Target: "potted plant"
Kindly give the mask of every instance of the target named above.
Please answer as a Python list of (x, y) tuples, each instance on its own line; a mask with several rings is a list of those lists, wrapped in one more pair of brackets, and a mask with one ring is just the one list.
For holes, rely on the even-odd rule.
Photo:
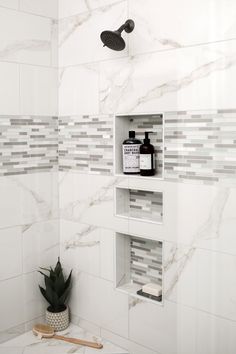
[[(49, 304), (49, 306), (46, 311), (46, 320), (47, 324), (53, 327), (57, 331), (61, 331), (65, 329), (69, 326), (69, 310), (66, 304), (69, 294), (71, 290), (71, 280), (72, 270), (66, 280), (65, 280), (62, 268), (59, 257), (58, 261), (54, 269), (40, 268), (39, 272), (44, 276), (45, 288), (39, 286), (41, 292), (43, 296)], [(43, 273), (42, 270), (48, 272), (48, 274)]]

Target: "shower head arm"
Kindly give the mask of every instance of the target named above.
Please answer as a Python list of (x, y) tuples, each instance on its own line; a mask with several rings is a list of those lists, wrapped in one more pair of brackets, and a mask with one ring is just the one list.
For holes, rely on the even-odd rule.
[(130, 19), (128, 19), (117, 31), (117, 32), (122, 33), (123, 30), (125, 30), (125, 32), (129, 33), (133, 31), (134, 27), (134, 21)]

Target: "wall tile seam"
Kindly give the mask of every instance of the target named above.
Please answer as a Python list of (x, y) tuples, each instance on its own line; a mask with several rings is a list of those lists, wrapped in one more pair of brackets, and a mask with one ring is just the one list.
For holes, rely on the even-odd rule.
[(192, 306), (184, 304), (184, 303), (168, 299), (164, 299), (164, 301), (168, 303), (168, 302), (173, 304), (178, 305), (185, 308), (194, 310), (195, 311), (201, 313), (203, 313), (216, 318), (216, 319), (220, 319), (226, 321), (230, 323), (236, 323), (236, 319), (234, 320), (231, 319), (221, 315), (216, 314), (212, 312), (201, 309), (197, 307)]
[(22, 9), (19, 0), (18, 2), (18, 6), (17, 8), (13, 8), (2, 5), (0, 5), (0, 10), (1, 8), (5, 9), (10, 10), (13, 12), (15, 12), (38, 17), (50, 20), (58, 20), (58, 16), (54, 17), (47, 16), (39, 14), (32, 12), (26, 11)]
[[(118, 58), (113, 58), (105, 59), (94, 61), (95, 60), (90, 61), (86, 61), (78, 64), (62, 65), (59, 64), (59, 69), (64, 69), (76, 67), (81, 66), (83, 66), (87, 64), (97, 64), (101, 63), (117, 61), (118, 62), (123, 59), (126, 58), (130, 61), (143, 56), (148, 55), (154, 55), (158, 53), (164, 53), (168, 52), (179, 51), (191, 48), (208, 46), (220, 43), (224, 43), (232, 41), (236, 41), (236, 37), (234, 38), (225, 40), (221, 40), (212, 42), (208, 42), (199, 44), (194, 44), (177, 48), (170, 48), (161, 50), (157, 50), (153, 51), (134, 54), (135, 55), (129, 54), (125, 54), (125, 55)], [(59, 54), (60, 52), (60, 47), (59, 49)]]
[[(129, 334), (128, 337), (124, 337), (119, 334), (116, 333), (109, 329), (105, 328), (102, 326), (98, 325), (95, 323), (87, 320), (82, 317), (77, 315), (72, 312), (72, 322), (73, 324), (78, 325), (79, 321), (82, 320), (83, 320), (90, 323), (92, 325), (96, 327), (100, 332), (103, 331), (107, 331), (112, 334), (119, 337), (125, 341), (129, 341), (132, 345), (132, 343), (145, 349), (150, 350), (150, 348), (130, 339), (130, 338)], [(154, 351), (151, 348), (152, 354), (161, 354), (160, 352)], [(130, 349), (127, 347), (126, 347), (120, 347), (126, 350)], [(102, 337), (102, 334), (99, 335)], [(87, 329), (85, 328), (84, 328), (85, 330)], [(110, 340), (108, 339), (107, 339), (108, 341)]]
[[(0, 231), (8, 230), (14, 228), (23, 228), (27, 226), (34, 227), (32, 226), (44, 223), (51, 221), (58, 221), (61, 219), (58, 217), (50, 217), (52, 218), (48, 218), (28, 223), (16, 224), (5, 227), (0, 227)], [(0, 176), (0, 178), (3, 177), (5, 176)], [(7, 178), (11, 178), (9, 177), (4, 177)]]
[[(82, 224), (86, 226), (94, 226), (98, 228), (98, 229), (102, 229), (112, 231), (115, 233), (122, 233), (126, 234), (125, 232), (117, 231), (116, 229), (107, 227), (108, 226), (103, 226), (91, 223), (81, 222), (80, 221), (62, 216), (59, 220), (60, 222), (62, 221), (75, 223), (80, 224)], [(158, 240), (154, 239), (147, 239), (154, 242), (158, 241), (164, 243), (163, 250), (165, 250), (165, 244), (168, 244), (176, 247), (181, 249), (182, 248), (191, 248), (192, 246), (188, 244), (183, 243), (179, 243), (174, 241), (167, 240), (162, 238), (158, 238)], [(236, 254), (214, 249), (195, 246), (194, 245), (194, 249), (199, 250), (215, 253), (221, 255), (225, 255), (235, 257), (236, 255)], [(146, 238), (147, 234), (143, 235), (139, 235), (129, 234), (127, 231), (127, 235), (140, 238)], [(132, 219), (129, 221), (132, 222)], [(162, 254), (165, 256), (165, 253)]]

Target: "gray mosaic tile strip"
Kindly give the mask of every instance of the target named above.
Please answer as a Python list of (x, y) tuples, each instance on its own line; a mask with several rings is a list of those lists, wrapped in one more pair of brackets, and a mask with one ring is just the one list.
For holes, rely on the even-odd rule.
[(157, 284), (162, 285), (162, 243), (149, 240), (131, 237), (130, 242), (130, 258), (131, 266), (130, 271), (131, 281), (142, 286), (143, 285), (152, 282)]
[(58, 160), (58, 140), (57, 136), (58, 132), (58, 117), (19, 116), (0, 116), (0, 175), (3, 176), (23, 174), (35, 172), (39, 172), (50, 171), (57, 168)]
[(160, 174), (162, 173), (163, 161), (162, 157), (163, 147), (163, 116), (159, 114), (155, 115), (139, 115), (130, 117), (130, 130), (136, 131), (136, 137), (142, 141), (143, 141), (144, 137), (144, 131), (150, 131), (154, 133), (150, 135), (151, 143), (155, 149), (155, 153), (156, 161), (155, 161), (158, 172)]
[(148, 220), (160, 222), (162, 220), (163, 206), (163, 197), (162, 193), (158, 192), (138, 190), (129, 189), (129, 196), (130, 216), (133, 217)]
[(81, 172), (91, 172), (97, 174), (113, 174), (113, 115), (108, 115), (106, 116), (79, 116), (61, 117), (59, 120), (59, 170), (64, 171), (73, 169), (78, 170)]
[(211, 184), (217, 182), (223, 182), (236, 183), (236, 110), (221, 110), (221, 111), (201, 113), (195, 112), (169, 112), (165, 117), (165, 179), (169, 180), (188, 181), (196, 181)]

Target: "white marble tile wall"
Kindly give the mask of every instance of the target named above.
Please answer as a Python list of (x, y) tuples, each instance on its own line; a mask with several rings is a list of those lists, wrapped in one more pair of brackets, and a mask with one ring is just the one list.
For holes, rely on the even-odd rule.
[[(192, 181), (187, 183), (120, 178), (109, 176), (82, 175), (78, 172), (59, 173), (61, 231), (60, 249), (67, 268), (76, 268), (76, 278), (71, 304), (72, 312), (84, 326), (88, 326), (129, 350), (131, 354), (209, 354), (234, 353), (236, 349), (235, 334), (235, 308), (236, 284), (234, 280), (236, 260), (236, 247), (234, 233), (236, 222), (235, 188), (219, 182), (214, 186), (196, 184)], [(93, 0), (69, 1), (59, 0), (59, 101), (59, 115), (141, 113), (155, 113), (186, 110), (193, 111), (227, 109), (235, 108), (236, 42), (236, 1), (211, 0), (189, 1), (133, 0), (119, 1)], [(113, 281), (114, 247), (114, 231), (164, 241), (164, 306), (138, 300), (115, 290)], [(163, 191), (163, 225), (146, 224), (142, 221), (128, 221), (114, 216), (114, 203), (113, 190), (115, 185), (133, 188), (144, 188)], [(101, 30), (115, 29), (128, 18), (134, 18), (136, 25), (135, 30), (126, 37), (127, 46), (125, 51), (118, 53), (102, 47), (99, 37)], [(115, 307), (120, 310), (116, 325), (110, 322), (110, 312), (116, 317)], [(129, 308), (126, 314), (124, 303), (129, 300)], [(107, 304), (105, 308), (103, 297), (107, 297)]]
[[(46, 306), (38, 290), (38, 284), (39, 280), (36, 271), (39, 266), (55, 263), (59, 254), (58, 192), (57, 185), (57, 172), (41, 172), (28, 175), (24, 174), (15, 176), (0, 177), (0, 287), (1, 291), (0, 298), (0, 342), (29, 328), (28, 326), (37, 318), (43, 315)], [(57, 49), (57, 31), (55, 19), (57, 19), (57, 0), (0, 0), (0, 115), (3, 119), (7, 116), (13, 119), (20, 119), (22, 115), (40, 116), (57, 115), (57, 61), (56, 57)], [(6, 140), (1, 146), (0, 160), (4, 161), (5, 146)], [(18, 154), (17, 143), (24, 143), (18, 140), (12, 150), (13, 153)], [(10, 133), (8, 137), (12, 142), (14, 138)], [(1, 124), (1, 135), (5, 128)]]
[(57, 28), (55, 21), (52, 17), (57, 17), (57, 2), (52, 0), (48, 1), (41, 1), (37, 0), (31, 1), (26, 0), (8, 1), (2, 0), (0, 4), (0, 66), (1, 80), (0, 85), (1, 115), (29, 114), (34, 115), (57, 115), (57, 71), (55, 68), (57, 65)]
[(12, 177), (0, 177), (0, 192), (1, 196), (0, 209), (0, 266), (1, 270), (0, 274), (1, 300), (0, 310), (1, 314), (0, 325), (0, 340), (4, 340), (10, 336), (14, 336), (18, 333), (15, 327), (21, 325), (20, 330), (24, 324), (43, 315), (45, 308), (45, 304), (38, 290), (38, 284), (39, 280), (36, 270), (41, 266), (48, 266), (56, 262), (59, 252), (59, 229), (57, 208), (58, 202), (57, 183), (57, 173), (47, 173), (42, 173)]

